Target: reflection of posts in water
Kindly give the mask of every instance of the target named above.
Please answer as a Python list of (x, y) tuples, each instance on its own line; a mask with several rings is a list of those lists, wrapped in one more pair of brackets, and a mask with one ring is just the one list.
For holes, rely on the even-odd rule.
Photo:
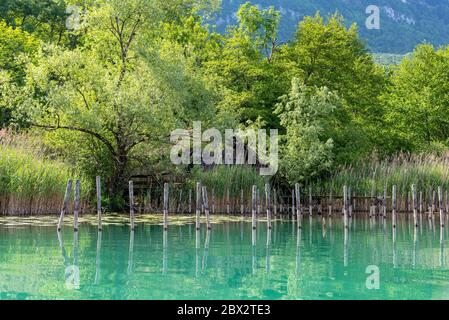
[(208, 252), (209, 248), (210, 237), (210, 233), (211, 233), (209, 229), (206, 232), (206, 237), (205, 241), (203, 257), (202, 266), (202, 271), (204, 271), (206, 269), (207, 265)]
[(198, 229), (196, 230), (195, 239), (195, 267), (196, 265), (195, 272), (195, 276), (198, 277), (199, 273), (199, 258), (200, 240), (200, 230)]
[(442, 227), (440, 229), (440, 253), (439, 258), (440, 262), (440, 266), (442, 269), (445, 265), (444, 247), (444, 235), (445, 229), (446, 228)]
[(167, 273), (168, 265), (168, 230), (164, 229), (163, 232), (163, 274), (165, 274)]
[(270, 263), (271, 257), (270, 257), (271, 239), (271, 229), (268, 229), (267, 231), (267, 235), (266, 252), (266, 272), (269, 273), (270, 271)]
[(128, 268), (127, 270), (128, 274), (131, 274), (133, 270), (133, 260), (134, 242), (134, 237), (135, 233), (133, 229), (130, 232), (129, 252), (128, 263)]
[(309, 217), (309, 243), (312, 244), (312, 240), (313, 226), (312, 216), (310, 214)]
[(101, 252), (102, 233), (103, 232), (99, 229), (97, 234), (97, 238), (96, 257), (96, 269), (95, 280), (95, 284), (99, 284), (100, 274), (100, 270), (101, 256), (100, 258)]
[(415, 267), (416, 265), (416, 255), (417, 239), (417, 232), (418, 228), (415, 227), (414, 229), (413, 244), (412, 261), (412, 266)]
[(323, 214), (322, 221), (322, 235), (323, 239), (326, 238), (326, 233), (327, 229), (326, 224), (326, 220)]
[(61, 251), (61, 252), (63, 259), (63, 263), (65, 267), (69, 266), (69, 263), (66, 251), (65, 250), (63, 242), (62, 235), (60, 231), (57, 231), (57, 235), (59, 244)]
[(254, 274), (256, 271), (256, 231), (254, 228), (252, 231), (252, 268)]
[(80, 278), (78, 264), (78, 232), (74, 232), (73, 251), (73, 264), (68, 266), (66, 266), (65, 273), (65, 278), (66, 288), (70, 290), (77, 289), (81, 288), (80, 287)]
[(298, 229), (297, 234), (296, 254), (296, 268), (295, 270), (297, 276), (300, 272), (301, 268), (301, 240), (302, 230), (300, 229)]
[(344, 266), (347, 267), (348, 265), (348, 239), (349, 235), (348, 228), (344, 228)]
[(397, 267), (397, 263), (396, 240), (396, 228), (393, 228), (392, 231), (393, 250), (393, 267), (395, 268)]

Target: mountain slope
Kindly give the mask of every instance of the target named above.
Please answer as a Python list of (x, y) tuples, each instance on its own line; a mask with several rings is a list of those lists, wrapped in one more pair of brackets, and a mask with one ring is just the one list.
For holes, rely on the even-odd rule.
[[(428, 42), (437, 46), (449, 43), (449, 0), (321, 0), (251, 0), (251, 4), (257, 4), (264, 8), (272, 5), (281, 12), (281, 23), (279, 32), (280, 40), (284, 42), (292, 39), (298, 23), (305, 15), (314, 15), (318, 10), (324, 17), (337, 11), (343, 15), (347, 24), (357, 23), (362, 38), (366, 40), (368, 48), (374, 52), (397, 53), (404, 53), (412, 51), (417, 44), (424, 42)], [(248, 2), (244, 0), (222, 0), (222, 9), (213, 22), (217, 25), (217, 30), (223, 32), (227, 25), (236, 24), (235, 14), (241, 4)], [(368, 16), (365, 12), (367, 7), (373, 4), (380, 8), (380, 30), (368, 30), (365, 26), (365, 22)]]

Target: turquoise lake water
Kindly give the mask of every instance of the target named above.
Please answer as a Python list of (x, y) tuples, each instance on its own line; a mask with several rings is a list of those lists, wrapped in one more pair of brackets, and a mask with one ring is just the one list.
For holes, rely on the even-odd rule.
[(304, 217), (301, 231), (291, 219), (275, 220), (270, 233), (263, 221), (259, 222), (257, 230), (253, 233), (249, 219), (216, 217), (209, 233), (203, 224), (200, 231), (196, 232), (192, 217), (175, 217), (166, 233), (162, 229), (160, 216), (147, 216), (137, 219), (136, 230), (131, 233), (125, 216), (105, 222), (103, 232), (96, 231), (95, 217), (82, 219), (79, 232), (74, 233), (69, 220), (60, 234), (56, 233), (56, 217), (22, 218), (0, 218), (0, 299), (449, 299), (449, 241), (448, 227), (440, 229), (437, 217), (433, 222), (424, 217), (419, 227), (415, 228), (409, 219), (401, 217), (394, 235), (389, 221), (379, 219), (371, 220), (361, 215), (352, 219), (350, 229), (345, 232), (340, 216), (323, 221), (320, 217)]

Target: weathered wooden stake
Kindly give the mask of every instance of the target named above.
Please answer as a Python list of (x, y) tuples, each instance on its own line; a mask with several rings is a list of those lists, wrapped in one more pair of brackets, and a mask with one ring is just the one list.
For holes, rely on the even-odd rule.
[(163, 216), (164, 230), (167, 230), (168, 228), (168, 217), (169, 193), (169, 185), (168, 183), (164, 183), (163, 202)]
[[(443, 204), (443, 192), (441, 187), (439, 185), (438, 190), (439, 202), (439, 206), (440, 224), (441, 228), (443, 228), (445, 223), (445, 216)], [(443, 232), (442, 230), (441, 232)]]
[(419, 193), (419, 213), (422, 214), (423, 210), (423, 193), (421, 190)]
[(78, 230), (78, 219), (80, 200), (80, 180), (76, 180), (75, 184), (74, 195), (74, 231), (77, 232)]
[(277, 193), (275, 188), (273, 191), (273, 206), (274, 216), (276, 217), (278, 213), (277, 212)]
[(196, 230), (199, 230), (200, 228), (200, 223), (201, 205), (201, 183), (199, 182), (197, 182), (196, 187)]
[(300, 187), (299, 183), (296, 183), (295, 186), (296, 204), (296, 209), (297, 223), (297, 227), (300, 228), (302, 227), (301, 207), (300, 198)]
[(393, 228), (396, 228), (396, 212), (397, 200), (396, 196), (397, 194), (396, 185), (393, 185), (392, 190), (392, 222)]
[(227, 188), (226, 191), (226, 211), (229, 216), (230, 214), (230, 199), (229, 188)]
[(418, 225), (417, 208), (417, 200), (416, 187), (413, 183), (411, 187), (412, 191), (412, 196), (413, 208), (413, 212), (414, 224), (416, 228)]
[(268, 229), (271, 229), (271, 204), (270, 191), (270, 187), (269, 183), (266, 183), (265, 186), (265, 193), (266, 203), (267, 221), (267, 225)]
[(241, 215), (244, 215), (244, 193), (243, 189), (241, 189), (240, 196), (240, 211)]
[(329, 194), (329, 198), (328, 213), (329, 217), (333, 216), (332, 215), (332, 200), (333, 202), (332, 197), (332, 189), (331, 189)]
[(134, 198), (133, 185), (133, 181), (129, 181), (129, 202), (130, 216), (131, 230), (134, 231), (134, 217), (135, 219), (134, 212)]
[(70, 199), (70, 195), (72, 187), (72, 181), (70, 178), (67, 183), (64, 199), (62, 207), (58, 224), (57, 229), (59, 231), (61, 230), (63, 223), (64, 216), (66, 211), (67, 211), (68, 205)]
[(192, 191), (193, 190), (189, 189), (189, 215), (193, 214), (192, 213)]
[(347, 228), (348, 228), (348, 194), (347, 187), (345, 184), (343, 187), (343, 204), (344, 222), (344, 227)]
[(295, 217), (295, 192), (293, 188), (292, 191), (292, 202), (291, 206), (293, 207), (291, 207), (292, 211), (292, 219), (296, 218)]
[(256, 228), (256, 205), (257, 189), (255, 185), (253, 185), (252, 188), (252, 229), (255, 230)]
[(312, 216), (313, 212), (313, 207), (312, 200), (313, 202), (312, 195), (312, 186), (309, 186), (309, 216)]
[(387, 188), (388, 187), (384, 186), (383, 199), (383, 218), (386, 219), (387, 215)]
[(102, 229), (102, 212), (101, 193), (101, 180), (100, 176), (97, 176), (96, 179), (96, 184), (97, 202), (97, 206), (98, 224), (98, 230), (101, 231)]
[(204, 206), (206, 219), (207, 225), (207, 229), (209, 230), (211, 229), (211, 225), (210, 221), (209, 212), (208, 202), (207, 189), (204, 185), (202, 188), (202, 195)]

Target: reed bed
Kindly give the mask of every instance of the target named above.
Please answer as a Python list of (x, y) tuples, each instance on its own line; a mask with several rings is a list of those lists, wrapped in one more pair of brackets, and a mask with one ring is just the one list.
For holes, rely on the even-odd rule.
[[(30, 137), (22, 136), (12, 136), (9, 132), (2, 130), (0, 133), (0, 214), (9, 215), (55, 214), (59, 212), (63, 198), (67, 181), (70, 178), (74, 179), (78, 176), (73, 168), (64, 163), (52, 160), (46, 159), (39, 149), (39, 144), (35, 144)], [(85, 180), (81, 178), (83, 187), (83, 208), (86, 204), (86, 196), (89, 192), (89, 185)]]
[(441, 155), (432, 154), (422, 155), (415, 155), (403, 154), (384, 160), (378, 160), (374, 157), (370, 160), (360, 162), (339, 168), (321, 187), (325, 190), (331, 190), (335, 193), (340, 193), (344, 185), (350, 186), (352, 191), (360, 195), (375, 195), (382, 194), (384, 187), (391, 191), (392, 186), (396, 184), (399, 195), (405, 196), (410, 190), (412, 184), (415, 184), (418, 190), (434, 190), (439, 186), (447, 190), (449, 186), (449, 153)]

